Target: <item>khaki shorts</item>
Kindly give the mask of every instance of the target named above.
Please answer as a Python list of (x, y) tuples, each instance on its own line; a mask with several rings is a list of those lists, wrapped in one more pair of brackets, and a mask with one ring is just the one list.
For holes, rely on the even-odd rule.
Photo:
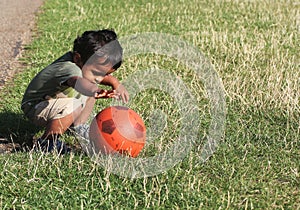
[(84, 108), (86, 101), (87, 97), (83, 96), (82, 95), (79, 99), (75, 98), (63, 98), (51, 99), (43, 101), (40, 102), (34, 105), (32, 105), (29, 103), (22, 105), (22, 109), (26, 117), (28, 117), (35, 124), (40, 126), (44, 126), (46, 125), (48, 121), (50, 121), (54, 119), (59, 119), (64, 117), (74, 112), (78, 107)]

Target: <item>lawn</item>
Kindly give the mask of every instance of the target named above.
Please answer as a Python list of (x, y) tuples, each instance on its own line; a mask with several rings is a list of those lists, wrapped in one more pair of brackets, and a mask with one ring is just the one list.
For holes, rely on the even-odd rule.
[[(139, 157), (133, 160), (129, 158), (111, 157), (96, 161), (81, 153), (74, 153), (64, 156), (27, 151), (0, 155), (0, 209), (7, 209), (287, 209), (300, 209), (300, 82), (299, 59), (300, 5), (298, 1), (178, 0), (147, 1), (87, 0), (46, 0), (39, 14), (33, 42), (27, 46), (22, 61), (27, 65), (1, 92), (0, 119), (4, 122), (0, 126), (0, 133), (16, 143), (29, 142), (33, 135), (38, 136), (42, 131), (23, 118), (20, 108), (22, 95), (33, 76), (51, 62), (72, 48), (73, 40), (85, 30), (111, 28), (117, 32), (124, 49), (124, 64), (114, 75), (124, 82), (131, 95), (129, 106), (143, 118), (147, 127), (147, 143)], [(110, 105), (120, 103), (108, 100), (97, 103), (96, 112)], [(62, 137), (65, 141), (76, 144), (78, 139), (69, 134)], [(212, 139), (214, 143), (207, 154), (203, 150)], [(114, 160), (120, 163), (121, 167), (114, 167)], [(135, 173), (131, 163), (139, 168)]]

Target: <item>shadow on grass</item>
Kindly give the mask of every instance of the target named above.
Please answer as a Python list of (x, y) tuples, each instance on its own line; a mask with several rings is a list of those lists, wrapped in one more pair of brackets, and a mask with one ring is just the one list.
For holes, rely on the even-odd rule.
[(6, 112), (1, 112), (0, 115), (0, 137), (1, 141), (0, 143), (5, 144), (13, 143), (16, 144), (20, 145), (21, 148), (31, 148), (32, 146), (32, 141), (35, 134), (36, 133), (40, 130), (40, 128), (36, 126), (26, 119), (23, 114), (10, 112)]

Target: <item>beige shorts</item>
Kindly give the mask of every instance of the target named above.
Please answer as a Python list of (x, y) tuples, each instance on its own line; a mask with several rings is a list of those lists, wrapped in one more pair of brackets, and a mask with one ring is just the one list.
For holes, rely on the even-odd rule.
[(75, 98), (61, 98), (53, 99), (42, 101), (26, 110), (22, 108), (26, 116), (35, 124), (40, 126), (44, 126), (46, 125), (48, 121), (50, 121), (54, 119), (59, 119), (64, 117), (74, 112), (78, 107), (84, 108), (86, 101), (87, 97), (83, 96), (82, 95), (79, 99)]

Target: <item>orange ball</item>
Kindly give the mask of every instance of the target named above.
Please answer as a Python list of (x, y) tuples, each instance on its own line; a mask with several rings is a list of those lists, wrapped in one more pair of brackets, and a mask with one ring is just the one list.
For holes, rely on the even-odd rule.
[(126, 107), (120, 106), (110, 106), (97, 114), (93, 120), (90, 127), (89, 134), (94, 149), (96, 153), (100, 152), (106, 154), (119, 153), (128, 155), (132, 157), (137, 157), (140, 152), (143, 148), (145, 144), (146, 138), (146, 128), (142, 119), (138, 114), (131, 109)]

